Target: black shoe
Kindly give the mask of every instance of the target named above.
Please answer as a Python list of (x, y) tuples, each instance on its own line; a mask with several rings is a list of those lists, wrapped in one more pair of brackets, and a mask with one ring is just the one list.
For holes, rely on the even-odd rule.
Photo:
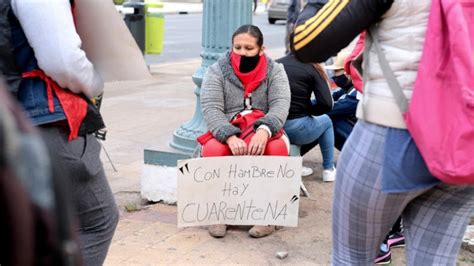
[(378, 255), (377, 256), (374, 263), (378, 265), (389, 264), (391, 263), (391, 253), (390, 248), (387, 243), (386, 244), (385, 242), (381, 244)]

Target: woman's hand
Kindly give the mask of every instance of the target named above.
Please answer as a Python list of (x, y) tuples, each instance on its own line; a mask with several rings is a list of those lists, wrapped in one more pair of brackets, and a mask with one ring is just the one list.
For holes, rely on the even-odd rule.
[(269, 135), (267, 131), (263, 129), (257, 129), (257, 130), (254, 136), (252, 137), (248, 147), (248, 155), (263, 155), (266, 147), (267, 142), (269, 138)]
[(247, 144), (241, 139), (234, 135), (225, 140), (230, 149), (233, 155), (246, 155), (247, 153)]

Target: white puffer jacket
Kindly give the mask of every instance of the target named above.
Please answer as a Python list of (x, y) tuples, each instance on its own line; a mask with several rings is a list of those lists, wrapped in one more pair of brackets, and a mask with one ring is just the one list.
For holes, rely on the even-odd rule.
[[(377, 30), (382, 49), (395, 75), (404, 91), (405, 95), (410, 99), (417, 72), (418, 67), (421, 57), (427, 25), (431, 0), (395, 0), (390, 8), (382, 17)], [(380, 67), (375, 47), (372, 45), (369, 56), (369, 65), (367, 75), (368, 80), (365, 82), (363, 98), (359, 103), (357, 110), (357, 117), (371, 123), (394, 128), (406, 128), (402, 115), (390, 90)]]

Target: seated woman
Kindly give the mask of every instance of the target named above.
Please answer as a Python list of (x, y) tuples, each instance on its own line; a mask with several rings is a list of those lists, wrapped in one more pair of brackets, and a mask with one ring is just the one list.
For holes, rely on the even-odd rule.
[[(309, 151), (319, 143), (323, 159), (323, 181), (328, 182), (334, 181), (336, 173), (333, 156), (334, 152), (334, 134), (331, 119), (325, 113), (329, 112), (332, 108), (333, 103), (325, 72), (320, 65), (303, 63), (299, 61), (291, 53), (276, 61), (283, 64), (290, 83), (291, 95), (291, 105), (288, 118), (284, 126), (285, 131), (289, 138), (291, 143), (301, 145), (301, 154), (302, 156)], [(312, 102), (311, 97), (314, 92), (316, 100)]]
[[(282, 65), (275, 62), (264, 54), (263, 36), (258, 27), (251, 25), (243, 25), (236, 30), (232, 37), (232, 50), (228, 52), (209, 68), (203, 80), (201, 92), (201, 102), (204, 118), (210, 132), (205, 139), (199, 136), (198, 141), (202, 144), (201, 157), (235, 155), (272, 155), (289, 156), (289, 142), (281, 132), (287, 116), (290, 103), (290, 91), (287, 77)], [(275, 230), (275, 225), (267, 226), (253, 226), (248, 233), (254, 237), (263, 237), (269, 235)], [(226, 232), (226, 225), (213, 225), (208, 228), (210, 234), (215, 237), (223, 237)], [(256, 121), (250, 124), (251, 134), (243, 134), (239, 123), (243, 117)]]

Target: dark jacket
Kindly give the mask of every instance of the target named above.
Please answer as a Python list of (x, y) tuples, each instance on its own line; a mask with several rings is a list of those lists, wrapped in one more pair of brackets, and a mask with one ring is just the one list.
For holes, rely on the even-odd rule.
[(349, 121), (354, 124), (357, 120), (356, 115), (355, 117), (358, 101), (357, 97), (357, 92), (353, 86), (349, 90), (341, 89), (333, 93), (334, 104), (333, 109), (326, 114), (332, 119), (330, 120), (334, 120), (343, 119)]
[[(310, 0), (300, 14), (297, 21), (294, 35), (290, 39), (292, 50), (298, 58), (304, 62), (325, 62), (329, 57), (334, 56), (343, 48), (347, 46), (358, 34), (374, 23), (391, 7), (393, 0), (362, 0), (340, 1), (314, 0)], [(351, 24), (351, 27), (346, 26)]]
[[(291, 93), (291, 102), (288, 119), (293, 119), (313, 115), (319, 115), (324, 114), (331, 110), (333, 103), (330, 90), (327, 82), (319, 74), (313, 66), (314, 65), (302, 63), (295, 58), (292, 54), (286, 56), (275, 61), (282, 63), (287, 74), (290, 85)], [(317, 104), (312, 106), (311, 100), (311, 96), (314, 92)]]
[(3, 76), (10, 90), (15, 93), (17, 92), (21, 78), (21, 76), (16, 66), (14, 55), (12, 54), (13, 48), (10, 41), (11, 31), (10, 26), (9, 17), (11, 10), (10, 1), (0, 1), (0, 76)]

